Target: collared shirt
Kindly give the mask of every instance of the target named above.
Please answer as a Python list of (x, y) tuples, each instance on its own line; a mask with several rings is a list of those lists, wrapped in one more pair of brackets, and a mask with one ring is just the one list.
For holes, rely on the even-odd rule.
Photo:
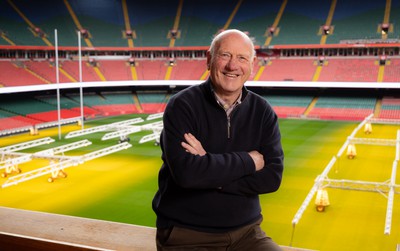
[(228, 116), (229, 116), (235, 107), (241, 103), (242, 92), (240, 92), (240, 94), (236, 101), (230, 106), (223, 100), (214, 92), (215, 97), (217, 102), (225, 111), (227, 115)]

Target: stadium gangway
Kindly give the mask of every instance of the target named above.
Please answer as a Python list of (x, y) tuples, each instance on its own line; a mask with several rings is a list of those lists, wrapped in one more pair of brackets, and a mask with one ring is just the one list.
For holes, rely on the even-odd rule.
[(98, 132), (110, 130), (115, 130), (124, 126), (130, 125), (142, 122), (145, 121), (141, 118), (133, 118), (135, 119), (131, 119), (123, 121), (116, 122), (104, 125), (89, 128), (70, 132), (65, 136), (65, 138), (69, 138), (81, 136)]
[(57, 163), (53, 163), (47, 166), (37, 169), (18, 175), (8, 178), (6, 182), (2, 186), (2, 188), (8, 187), (12, 185), (16, 185), (20, 183), (51, 173), (54, 175), (66, 168), (73, 166), (76, 166), (90, 160), (104, 156), (118, 151), (127, 149), (131, 147), (132, 145), (126, 142), (119, 144), (108, 147), (80, 156), (69, 157), (66, 159)]

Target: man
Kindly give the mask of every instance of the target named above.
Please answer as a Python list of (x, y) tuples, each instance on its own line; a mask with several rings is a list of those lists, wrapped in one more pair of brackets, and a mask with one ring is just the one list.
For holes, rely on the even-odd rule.
[(153, 208), (157, 216), (157, 235), (156, 240), (158, 250), (281, 250), (279, 246), (260, 229), (262, 219), (259, 195), (276, 191), (280, 186), (283, 169), (283, 153), (277, 116), (265, 99), (246, 89), (244, 85), (251, 74), (256, 57), (253, 43), (247, 35), (237, 30), (226, 30), (215, 37), (207, 54), (207, 65), (211, 75), (206, 82), (185, 89), (171, 98), (164, 113), (164, 127), (161, 137), (162, 158), (163, 164), (159, 173), (159, 189), (153, 200)]

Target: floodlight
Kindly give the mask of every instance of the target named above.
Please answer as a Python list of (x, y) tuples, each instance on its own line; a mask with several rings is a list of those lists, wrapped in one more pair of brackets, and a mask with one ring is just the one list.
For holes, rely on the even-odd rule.
[(147, 120), (151, 120), (159, 118), (162, 118), (163, 116), (163, 112), (159, 113), (151, 114), (145, 119)]
[(13, 145), (1, 148), (0, 149), (0, 153), (3, 152), (3, 153), (17, 151), (24, 149), (30, 148), (41, 145), (45, 144), (49, 144), (55, 141), (55, 140), (49, 137), (45, 137), (47, 138), (38, 139), (38, 140), (29, 141), (18, 144)]
[(145, 121), (141, 118), (133, 118), (135, 119), (131, 119), (123, 121), (113, 123), (105, 125), (94, 127), (89, 128), (81, 130), (69, 132), (65, 137), (65, 138), (69, 138), (76, 137), (80, 136), (108, 130), (112, 130), (120, 127), (123, 126), (139, 123)]
[(160, 138), (160, 134), (153, 133), (153, 134), (146, 135), (142, 137), (139, 141), (140, 144), (154, 140), (156, 140)]
[(140, 126), (131, 126), (131, 127), (124, 129), (113, 132), (108, 133), (104, 135), (101, 139), (102, 141), (114, 138), (119, 138), (119, 137), (128, 135), (134, 133), (142, 131)]

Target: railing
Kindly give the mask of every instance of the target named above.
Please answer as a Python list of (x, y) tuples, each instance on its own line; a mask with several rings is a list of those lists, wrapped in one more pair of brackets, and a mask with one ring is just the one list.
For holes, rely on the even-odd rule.
[(0, 207), (0, 216), (1, 220), (0, 229), (0, 245), (3, 250), (86, 250), (111, 250), (152, 251), (156, 250), (155, 243), (155, 228), (112, 222), (76, 217), (23, 210)]
[[(156, 251), (155, 238), (156, 229), (151, 227), (142, 226), (77, 217), (23, 210), (3, 207), (0, 207), (0, 244), (1, 250), (38, 251), (48, 251), (103, 250)], [(312, 251), (307, 249), (282, 246), (283, 251)]]

